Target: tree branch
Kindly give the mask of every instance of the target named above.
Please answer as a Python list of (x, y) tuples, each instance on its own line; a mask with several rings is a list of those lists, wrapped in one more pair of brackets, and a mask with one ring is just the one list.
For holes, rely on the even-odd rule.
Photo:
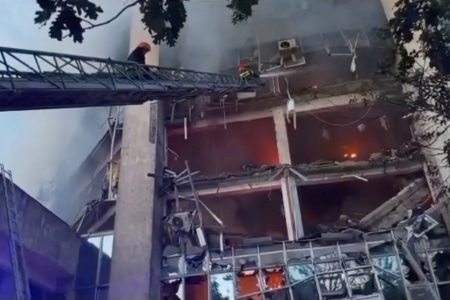
[(86, 23), (90, 25), (90, 26), (94, 26), (97, 25), (93, 23), (86, 19), (82, 18), (81, 21)]
[[(80, 17), (81, 21), (88, 23), (90, 26), (82, 28), (84, 30), (88, 30), (106, 25), (112, 22), (118, 18), (119, 18), (121, 14), (122, 14), (128, 9), (136, 5), (141, 1), (139, 0), (137, 0), (123, 7), (116, 15), (109, 19), (103, 22), (96, 24), (93, 23), (85, 19), (81, 18)], [(63, 36), (63, 40), (64, 39), (70, 36), (70, 33)]]
[(115, 20), (128, 9), (136, 5), (141, 1), (139, 0), (137, 0), (125, 6), (114, 16), (108, 20), (105, 21), (97, 24), (91, 24), (91, 26), (83, 28), (85, 30), (87, 30), (102, 26), (106, 25), (114, 21)]

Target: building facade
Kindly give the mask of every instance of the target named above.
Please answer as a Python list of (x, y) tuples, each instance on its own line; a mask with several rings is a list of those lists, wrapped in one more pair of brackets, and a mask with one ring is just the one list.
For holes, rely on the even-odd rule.
[[(266, 87), (251, 93), (230, 94), (225, 97), (210, 95), (173, 103), (155, 101), (124, 109), (83, 167), (83, 174), (93, 174), (74, 193), (85, 207), (73, 227), (90, 242), (80, 260), (74, 296), (78, 299), (178, 299), (193, 300), (214, 299), (446, 299), (450, 286), (448, 271), (450, 243), (446, 223), (447, 214), (437, 199), (427, 171), (427, 157), (415, 140), (416, 128), (401, 105), (403, 94), (402, 86), (379, 71), (379, 66), (390, 59), (391, 44), (375, 32), (387, 23), (388, 1), (369, 0), (317, 1), (298, 0), (279, 5), (279, 1), (264, 1), (246, 24), (233, 28), (222, 6), (190, 0), (187, 5), (190, 18), (177, 46), (171, 49), (155, 46), (148, 63), (238, 74), (238, 66), (242, 64), (259, 74)], [(139, 30), (139, 18), (135, 19), (130, 48), (146, 36)], [(208, 16), (216, 21), (209, 20), (210, 31), (202, 21)], [(84, 272), (83, 266), (93, 266), (90, 272)]]

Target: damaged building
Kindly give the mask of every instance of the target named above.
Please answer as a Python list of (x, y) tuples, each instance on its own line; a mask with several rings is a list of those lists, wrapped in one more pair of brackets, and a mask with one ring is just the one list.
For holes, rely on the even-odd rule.
[[(221, 5), (188, 1), (187, 9), (204, 15), (189, 20), (176, 48), (159, 47), (159, 57), (151, 56), (152, 63), (164, 66), (239, 74), (239, 66), (244, 65), (258, 75), (265, 87), (250, 92), (209, 95), (177, 101), (155, 101), (111, 111), (108, 130), (71, 180), (69, 198), (76, 199), (74, 230), (82, 238), (76, 274), (72, 276), (72, 291), (61, 298), (82, 300), (123, 299), (212, 300), (251, 299), (255, 300), (296, 299), (371, 299), (392, 300), (447, 299), (450, 289), (450, 216), (447, 210), (447, 190), (434, 184), (428, 170), (428, 160), (416, 139), (416, 126), (400, 103), (404, 95), (400, 83), (380, 72), (379, 66), (391, 57), (392, 44), (377, 34), (377, 29), (386, 25), (386, 0), (287, 1), (281, 9), (278, 1), (268, 0), (261, 4), (247, 23), (233, 28)], [(214, 39), (199, 29), (205, 26), (201, 20), (218, 12)], [(135, 25), (130, 44), (135, 45), (141, 36)], [(217, 38), (219, 28), (225, 33)], [(192, 40), (206, 42), (193, 45)]]
[[(131, 293), (135, 298), (169, 299), (444, 299), (449, 291), (449, 239), (443, 209), (427, 172), (427, 161), (415, 138), (415, 126), (399, 103), (402, 97), (402, 87), (391, 78), (379, 73), (379, 64), (387, 59), (391, 45), (374, 32), (387, 21), (380, 1), (348, 1), (319, 3), (312, 1), (289, 1), (289, 9), (279, 14), (266, 14), (277, 5), (274, 1), (261, 2), (262, 9), (233, 36), (224, 34), (219, 60), (216, 54), (205, 53), (198, 66), (207, 68), (208, 59), (215, 60), (215, 67), (222, 72), (237, 73), (237, 65), (245, 64), (259, 74), (266, 87), (253, 93), (230, 94), (224, 97), (206, 96), (179, 102), (150, 104), (149, 142), (153, 167), (144, 171), (151, 188), (124, 187), (133, 184), (130, 163), (134, 140), (126, 139), (127, 116), (114, 119), (108, 132), (91, 157), (104, 153), (102, 159), (94, 159), (89, 165), (97, 176), (84, 189), (98, 194), (78, 198), (84, 203), (89, 202), (74, 226), (81, 234), (114, 236), (111, 272), (110, 300)], [(160, 48), (159, 64), (180, 68), (195, 68), (180, 53), (195, 53), (189, 40), (197, 37), (190, 30), (173, 49)], [(142, 275), (147, 281), (140, 293), (115, 286), (126, 269), (134, 280)], [(132, 260), (123, 253), (143, 246), (152, 248), (146, 258)], [(151, 207), (140, 198), (132, 203), (137, 191), (150, 194)], [(129, 267), (139, 261), (151, 263), (150, 272)], [(318, 26), (314, 19), (320, 14), (331, 17)], [(207, 9), (194, 1), (190, 9)], [(353, 18), (343, 21), (351, 5)], [(111, 182), (109, 190), (103, 185), (114, 177), (120, 178)], [(213, 4), (208, 9), (213, 12), (217, 9)], [(186, 27), (199, 25), (194, 22)]]

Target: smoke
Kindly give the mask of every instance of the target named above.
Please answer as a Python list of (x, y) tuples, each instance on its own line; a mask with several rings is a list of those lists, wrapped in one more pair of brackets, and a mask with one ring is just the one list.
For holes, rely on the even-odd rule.
[[(254, 10), (253, 15), (248, 21), (237, 25), (232, 24), (230, 10), (225, 7), (227, 1), (191, 0), (185, 3), (188, 17), (185, 27), (182, 29), (180, 38), (176, 46), (172, 48), (162, 45), (161, 50), (161, 65), (191, 69), (202, 71), (219, 72), (237, 67), (239, 59), (239, 49), (266, 43), (273, 43), (272, 47), (277, 50), (276, 41), (293, 37), (305, 37), (339, 30), (381, 27), (387, 22), (379, 0), (362, 1), (358, 0), (335, 1), (323, 0), (261, 0)], [(321, 41), (319, 39), (314, 42), (319, 45)]]
[[(41, 202), (58, 215), (67, 221), (76, 212), (68, 211), (68, 207), (74, 206), (69, 201), (70, 190), (61, 189), (71, 175), (95, 145), (106, 130), (105, 123), (107, 115), (107, 108), (88, 108), (82, 109), (48, 110), (0, 113), (0, 161), (13, 171), (15, 182), (34, 197), (38, 197)], [(99, 57), (110, 57), (114, 59), (125, 60), (129, 47), (130, 13), (125, 14), (111, 24), (86, 32), (83, 44), (75, 44), (69, 40), (59, 42), (48, 37), (48, 28), (40, 28), (33, 23), (34, 13), (38, 7), (35, 0), (0, 0), (3, 15), (9, 18), (0, 18), (0, 36), (1, 46), (49, 51)], [(124, 1), (112, 1), (102, 0), (95, 2), (103, 7), (105, 12), (101, 19), (106, 19), (112, 16), (124, 5)]]

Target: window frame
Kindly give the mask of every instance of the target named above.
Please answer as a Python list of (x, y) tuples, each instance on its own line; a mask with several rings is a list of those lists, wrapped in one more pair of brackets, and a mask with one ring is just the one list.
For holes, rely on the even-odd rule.
[(100, 281), (102, 264), (102, 260), (104, 253), (103, 246), (104, 248), (104, 239), (107, 237), (112, 237), (111, 258), (113, 254), (114, 236), (114, 231), (105, 231), (107, 232), (102, 232), (91, 234), (83, 235), (82, 238), (85, 239), (85, 242), (89, 243), (96, 247), (96, 245), (89, 242), (89, 239), (96, 238), (100, 238), (100, 244), (99, 242), (98, 252), (96, 260), (97, 264), (96, 266), (95, 281), (94, 285), (88, 285), (81, 287), (76, 286), (76, 283), (80, 270), (79, 266), (77, 270), (77, 275), (75, 279), (75, 299), (77, 299), (79, 292), (82, 292), (90, 290), (94, 290), (94, 298), (91, 300), (99, 300), (99, 290), (104, 289), (109, 289), (110, 283), (108, 278), (108, 283), (101, 283)]

